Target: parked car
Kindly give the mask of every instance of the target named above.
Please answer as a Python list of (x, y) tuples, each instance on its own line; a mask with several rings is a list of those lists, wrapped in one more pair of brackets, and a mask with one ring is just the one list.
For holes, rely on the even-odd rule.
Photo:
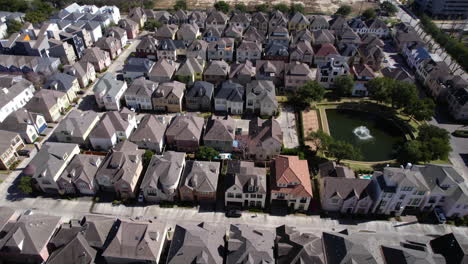
[(446, 222), (446, 218), (444, 212), (439, 208), (435, 208), (434, 211), (434, 213), (439, 224), (445, 224)]
[(19, 150), (17, 151), (18, 155), (23, 156), (30, 157), (30, 150), (24, 149)]
[(143, 201), (144, 203), (144, 198), (143, 193), (140, 193), (138, 197), (138, 202), (142, 203)]
[(230, 209), (232, 210), (228, 210), (226, 213), (226, 217), (238, 218), (241, 217), (242, 214), (240, 210), (234, 209)]

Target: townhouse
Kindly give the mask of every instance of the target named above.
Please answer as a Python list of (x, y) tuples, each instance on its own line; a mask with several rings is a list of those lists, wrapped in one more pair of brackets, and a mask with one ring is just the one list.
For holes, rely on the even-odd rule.
[(174, 149), (178, 151), (189, 152), (196, 152), (200, 146), (200, 142), (204, 128), (204, 119), (196, 116), (180, 115), (181, 116), (176, 116), (166, 131), (166, 143), (168, 147)]
[(83, 61), (80, 61), (76, 62), (72, 65), (66, 65), (64, 68), (64, 73), (74, 76), (78, 79), (79, 86), (82, 88), (85, 88), (90, 84), (94, 82), (96, 78), (96, 74), (94, 66), (91, 63)]
[(245, 89), (241, 84), (235, 83), (230, 80), (223, 82), (221, 86), (218, 90), (214, 97), (214, 107), (215, 111), (226, 112), (229, 114), (242, 114), (244, 111), (244, 101)]
[(248, 207), (253, 207), (264, 208), (267, 194), (267, 180), (266, 169), (255, 166), (254, 162), (244, 161), (235, 161), (233, 160), (228, 162), (227, 166), (227, 170), (224, 183), (225, 191), (225, 204), (226, 208), (233, 207), (243, 208)]
[(283, 140), (283, 134), (280, 126), (278, 122), (273, 119), (263, 120), (257, 117), (249, 122), (248, 138), (247, 142), (241, 142), (241, 151), (244, 157), (250, 158), (256, 160), (269, 160), (275, 157), (280, 154), (281, 149)]
[(164, 59), (159, 59), (154, 65), (148, 75), (150, 76), (148, 76), (151, 81), (158, 82), (170, 82), (173, 77), (176, 71), (179, 66), (179, 64), (174, 61), (165, 59), (163, 58)]
[(177, 81), (168, 82), (160, 83), (153, 94), (152, 99), (154, 110), (168, 112), (182, 112), (183, 97), (185, 92), (186, 86), (185, 84)]
[(175, 79), (179, 80), (177, 81), (183, 82), (187, 84), (192, 84), (196, 81), (201, 81), (203, 77), (203, 72), (205, 64), (205, 62), (203, 59), (191, 58), (187, 58), (187, 59), (179, 68), (175, 74)]
[(275, 114), (278, 110), (278, 103), (276, 97), (275, 85), (272, 81), (266, 80), (255, 80), (247, 84), (246, 89), (246, 109), (261, 115), (265, 115), (270, 116)]
[(36, 92), (31, 100), (26, 104), (24, 108), (31, 112), (39, 113), (43, 115), (47, 122), (57, 122), (62, 114), (67, 109), (70, 104), (69, 100), (66, 93), (60, 91), (44, 89), (39, 90), (41, 91)]
[(102, 76), (94, 86), (93, 90), (96, 102), (99, 108), (104, 108), (107, 110), (114, 110), (119, 111), (121, 108), (121, 100), (124, 94), (128, 87), (126, 82), (117, 80), (115, 76), (114, 77), (112, 73), (108, 72)]
[(149, 78), (150, 73), (152, 70), (155, 64), (155, 62), (146, 58), (129, 58), (125, 64), (123, 66), (122, 71), (123, 79), (127, 81), (127, 82), (131, 82), (140, 77)]
[(137, 126), (136, 118), (134, 113), (127, 111), (123, 111), (119, 112), (115, 111), (111, 111), (105, 113), (101, 118), (99, 122), (89, 135), (89, 140), (92, 147), (96, 150), (109, 150), (118, 143), (127, 139), (131, 136), (130, 135)]
[(222, 117), (212, 115), (208, 122), (206, 128), (205, 133), (203, 137), (204, 146), (211, 147), (219, 151), (224, 152), (232, 152), (235, 138), (235, 131), (236, 125), (235, 121), (230, 116)]
[(165, 146), (165, 142), (164, 135), (168, 125), (169, 121), (163, 116), (157, 116), (148, 114), (143, 117), (138, 125), (137, 129), (133, 132), (129, 138), (130, 141), (136, 144), (139, 148), (152, 150), (157, 153), (161, 153)]
[(69, 102), (73, 102), (77, 95), (77, 93), (80, 89), (78, 81), (78, 79), (74, 76), (63, 73), (56, 73), (52, 75), (48, 77), (48, 79), (44, 85), (43, 89), (49, 89), (59, 91), (66, 93)]
[(215, 84), (215, 85), (220, 83), (226, 80), (228, 76), (230, 70), (230, 66), (225, 61), (221, 60), (222, 61), (211, 61), (208, 65), (203, 74), (203, 77), (205, 81)]
[(58, 142), (69, 143), (73, 143), (81, 145), (89, 145), (89, 141), (88, 138), (91, 132), (99, 121), (99, 116), (96, 112), (92, 111), (82, 111), (77, 109), (73, 109), (57, 126), (53, 133), (54, 137)]
[(76, 154), (64, 170), (57, 180), (57, 184), (60, 190), (63, 190), (63, 194), (68, 195), (80, 194), (85, 195), (94, 195), (98, 192), (98, 187), (97, 183), (95, 179), (96, 174), (104, 158), (103, 156), (93, 155), (80, 154)]
[(220, 38), (219, 40), (211, 42), (208, 43), (207, 52), (207, 59), (210, 60), (222, 60), (230, 62), (233, 61), (234, 55), (235, 54), (234, 49), (234, 38)]
[(33, 84), (27, 80), (20, 77), (13, 77), (5, 75), (0, 76), (0, 122), (2, 122), (11, 114), (21, 108), (25, 106), (27, 102), (33, 98), (35, 90)]
[(2, 130), (0, 130), (0, 169), (9, 170), (12, 165), (18, 160), (17, 155), (18, 157), (17, 151), (23, 148), (25, 145), (23, 141), (18, 133)]
[(205, 203), (215, 203), (219, 176), (220, 172), (220, 162), (204, 161), (186, 161), (184, 172), (181, 181), (179, 189), (180, 200), (185, 201)]
[(139, 44), (137, 45), (135, 53), (137, 57), (147, 58), (155, 60), (158, 56), (157, 52), (158, 48), (158, 40), (154, 38), (154, 37), (150, 35), (143, 36)]
[(29, 144), (34, 142), (39, 136), (47, 127), (47, 124), (43, 115), (37, 113), (33, 113), (23, 108), (22, 108), (9, 115), (0, 125), (0, 129), (13, 132), (19, 133), (24, 142)]
[(238, 83), (245, 86), (247, 84), (252, 81), (255, 77), (256, 73), (256, 69), (255, 67), (250, 60), (248, 60), (243, 63), (235, 63), (231, 64), (229, 76), (229, 80), (231, 80), (236, 83)]
[(214, 92), (214, 85), (210, 83), (203, 81), (196, 81), (192, 87), (188, 91), (185, 96), (185, 100), (186, 106), (188, 110), (197, 111), (211, 111), (212, 107), (213, 98)]
[(158, 83), (145, 79), (145, 77), (140, 77), (135, 79), (126, 91), (125, 90), (124, 96), (127, 107), (138, 111), (145, 110), (153, 110), (152, 96), (158, 87)]
[(247, 60), (254, 61), (259, 60), (261, 59), (262, 51), (262, 47), (260, 43), (259, 42), (247, 41), (245, 40), (241, 42), (241, 44), (237, 47), (236, 52), (236, 60), (239, 62), (244, 62)]
[(95, 71), (99, 72), (103, 72), (104, 71), (110, 66), (111, 62), (110, 54), (107, 52), (97, 47), (92, 47), (94, 48), (89, 48), (84, 51), (83, 55), (80, 60), (80, 62), (85, 62), (91, 63), (94, 67)]

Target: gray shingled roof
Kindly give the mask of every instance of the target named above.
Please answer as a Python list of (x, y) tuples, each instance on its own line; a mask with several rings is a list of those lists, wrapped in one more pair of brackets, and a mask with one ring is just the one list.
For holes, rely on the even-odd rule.
[(44, 177), (41, 175), (45, 174), (44, 178), (45, 177), (54, 178), (57, 174), (65, 164), (64, 156), (70, 155), (73, 150), (79, 145), (75, 144), (63, 143), (50, 142), (46, 142), (39, 151), (26, 168), (33, 168), (32, 175), (27, 175), (34, 177)]
[(123, 114), (116, 111), (109, 111), (103, 116), (98, 124), (91, 133), (89, 137), (100, 138), (111, 138), (113, 134), (117, 131), (125, 131), (129, 125), (129, 123), (126, 117), (126, 114)]
[(348, 263), (371, 264), (377, 264), (377, 262), (370, 252), (365, 248), (362, 244), (354, 242), (349, 238), (342, 234), (334, 233), (323, 232), (322, 240), (326, 257), (327, 263), (332, 264)]
[(224, 118), (222, 117), (218, 117), (212, 116), (210, 120), (207, 125), (206, 132), (203, 139), (205, 140), (228, 141), (233, 141), (235, 138), (235, 120), (228, 116)]
[(12, 143), (13, 141), (19, 134), (15, 132), (12, 132), (4, 130), (0, 130), (0, 154), (2, 154), (6, 152), (13, 144), (17, 144), (16, 143)]
[(220, 98), (225, 99), (229, 101), (239, 102), (243, 102), (244, 100), (245, 88), (241, 85), (237, 83), (235, 83), (230, 80), (223, 82), (223, 83), (215, 96), (215, 98)]
[(164, 137), (165, 132), (167, 127), (167, 123), (162, 122), (154, 115), (149, 114), (144, 116), (136, 130), (132, 134), (129, 139), (130, 141), (135, 142), (140, 142), (144, 141), (156, 143), (161, 141)]
[(277, 261), (278, 264), (305, 263), (324, 264), (325, 262), (321, 237), (310, 233), (302, 233), (296, 230), (294, 227), (283, 225), (276, 228)]
[(81, 111), (74, 108), (66, 117), (66, 118), (62, 120), (54, 131), (54, 133), (61, 133), (68, 132), (70, 136), (77, 137), (83, 137), (84, 135), (90, 128), (93, 129), (92, 125), (94, 125), (95, 120), (98, 115), (95, 111)]
[(228, 64), (224, 61), (211, 61), (204, 73), (204, 75), (211, 75), (226, 76), (228, 73), (230, 68)]
[(254, 228), (248, 225), (232, 224), (231, 223), (229, 233), (229, 239), (227, 239), (227, 247), (228, 251), (226, 259), (226, 264), (234, 264), (246, 262), (255, 263), (275, 263), (274, 252), (274, 241), (275, 235), (273, 231)]
[(217, 188), (219, 175), (220, 171), (220, 162), (204, 161), (187, 161), (182, 182), (181, 185), (182, 185), (193, 190), (193, 191), (205, 193), (216, 192)]
[(154, 155), (151, 160), (149, 164), (140, 187), (142, 189), (149, 187), (152, 188), (159, 189), (163, 192), (169, 195), (171, 191), (172, 192), (176, 191), (178, 186), (174, 188), (168, 189), (170, 186), (174, 186), (179, 180), (178, 176), (180, 175), (184, 167), (185, 158), (186, 154), (182, 152), (168, 151), (160, 155)]
[(186, 97), (191, 98), (200, 97), (204, 97), (205, 95), (208, 99), (213, 97), (214, 89), (214, 85), (208, 82), (202, 81), (196, 81), (191, 89), (186, 93)]
[(93, 263), (97, 253), (97, 251), (91, 247), (81, 233), (78, 233), (72, 240), (62, 247), (54, 251), (49, 257), (46, 264), (78, 263)]
[(135, 79), (129, 87), (125, 92), (125, 95), (143, 97), (151, 98), (152, 95), (157, 88), (159, 84), (155, 82), (148, 80), (144, 77), (140, 77), (136, 79)]
[(175, 140), (200, 140), (204, 124), (204, 120), (202, 117), (192, 116), (176, 116), (172, 123), (168, 128), (166, 132), (166, 136), (173, 136)]
[(266, 175), (266, 168), (256, 167), (255, 166), (254, 162), (233, 160), (228, 162), (228, 166), (227, 171), (225, 178), (225, 188), (226, 190), (232, 186), (235, 185), (242, 189), (245, 194), (249, 192), (248, 186), (258, 187), (258, 190), (254, 187), (255, 193), (266, 193), (267, 189), (266, 184), (267, 184)]
[(88, 184), (93, 187), (95, 183), (95, 177), (98, 169), (100, 165), (103, 160), (103, 156), (93, 155), (77, 154), (71, 161), (67, 166), (62, 173), (60, 177), (66, 181), (75, 183), (80, 180)]

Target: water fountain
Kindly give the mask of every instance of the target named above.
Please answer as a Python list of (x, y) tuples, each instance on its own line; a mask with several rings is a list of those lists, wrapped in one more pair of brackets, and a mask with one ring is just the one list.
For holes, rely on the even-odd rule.
[(370, 130), (367, 127), (363, 126), (359, 126), (354, 129), (353, 132), (360, 140), (367, 140), (372, 138), (374, 137), (370, 134)]

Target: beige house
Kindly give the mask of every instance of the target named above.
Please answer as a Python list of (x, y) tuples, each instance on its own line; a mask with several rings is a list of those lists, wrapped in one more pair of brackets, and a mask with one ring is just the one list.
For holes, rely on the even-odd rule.
[(182, 112), (182, 104), (186, 86), (185, 84), (177, 81), (173, 81), (171, 82), (161, 83), (153, 94), (152, 100), (154, 109), (159, 111), (176, 112)]
[(65, 65), (64, 73), (74, 76), (78, 79), (78, 82), (81, 88), (83, 88), (87, 87), (90, 83), (94, 82), (96, 78), (96, 74), (94, 66), (89, 62), (81, 61), (74, 63), (71, 67), (70, 65), (66, 66)]
[(66, 118), (59, 123), (54, 132), (55, 137), (59, 142), (70, 143), (74, 143), (82, 145), (88, 143), (88, 137), (92, 131), (99, 121), (99, 116), (96, 112), (92, 111), (82, 111), (75, 109), (68, 114)]
[(14, 162), (18, 160), (16, 151), (24, 147), (24, 143), (21, 137), (18, 133), (8, 131), (0, 130), (0, 169), (8, 170)]
[(25, 107), (29, 111), (38, 113), (43, 114), (47, 122), (57, 122), (61, 115), (70, 104), (67, 94), (63, 92), (54, 90), (43, 89), (34, 94), (34, 96), (28, 103)]

